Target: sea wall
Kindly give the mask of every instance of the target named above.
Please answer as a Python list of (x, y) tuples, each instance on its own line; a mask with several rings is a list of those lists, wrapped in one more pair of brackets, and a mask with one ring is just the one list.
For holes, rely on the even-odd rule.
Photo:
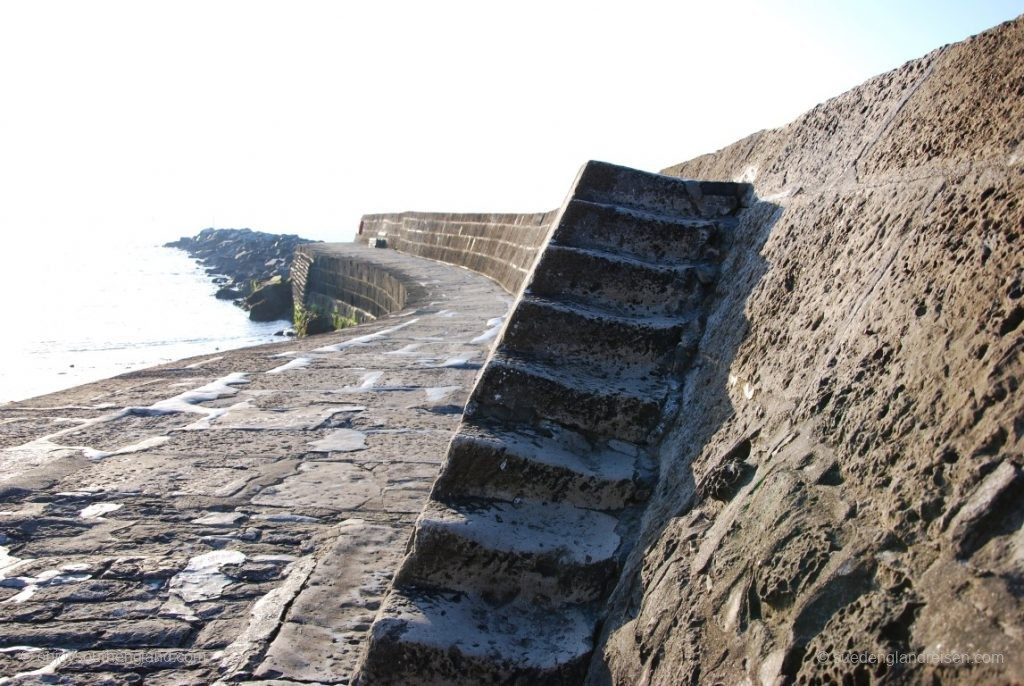
[(373, 251), (368, 250), (355, 254), (336, 253), (331, 244), (309, 244), (297, 247), (292, 265), (293, 302), (308, 308), (313, 307), (324, 313), (336, 313), (363, 323), (405, 308), (412, 282), (393, 266), (374, 259)]
[(1020, 386), (1024, 370), (1024, 249), (1024, 21), (1018, 19), (959, 44), (944, 47), (820, 105), (787, 126), (757, 133), (726, 148), (669, 168), (664, 173), (693, 178), (752, 181), (760, 200), (745, 213), (727, 255), (700, 349), (700, 362), (688, 377), (679, 414), (661, 452), (661, 477), (639, 547), (620, 583), (603, 650), (591, 667), (590, 681), (636, 684), (725, 683), (1010, 683), (1024, 680), (1022, 581), (1024, 577), (1024, 421)]
[(410, 212), (366, 215), (362, 218), (357, 241), (373, 245), (378, 237), (386, 240), (387, 247), (407, 253), (464, 267), (489, 277), (513, 295), (517, 293), (545, 242), (556, 212), (524, 214), (486, 214)]
[[(476, 340), (507, 308), (507, 295), (488, 278), (447, 265), (349, 243), (322, 248), (340, 256), (353, 255), (408, 278), (406, 310), (361, 326), (305, 339), (223, 351), (161, 365), (0, 407), (0, 683), (129, 684), (350, 683), (360, 647), (430, 491), (492, 338)], [(437, 364), (452, 358), (463, 364)]]

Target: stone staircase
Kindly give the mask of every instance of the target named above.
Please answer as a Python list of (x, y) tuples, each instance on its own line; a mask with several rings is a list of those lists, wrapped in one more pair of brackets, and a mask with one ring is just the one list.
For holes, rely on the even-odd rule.
[(582, 169), (529, 280), (477, 384), (430, 499), (418, 521), (407, 556), (374, 623), (358, 680), (362, 684), (580, 684), (585, 674), (608, 595), (618, 579), (620, 565), (634, 540), (637, 521), (657, 475), (653, 449), (703, 327), (702, 305), (714, 284), (721, 248), (749, 189), (745, 184), (694, 182), (593, 162)]

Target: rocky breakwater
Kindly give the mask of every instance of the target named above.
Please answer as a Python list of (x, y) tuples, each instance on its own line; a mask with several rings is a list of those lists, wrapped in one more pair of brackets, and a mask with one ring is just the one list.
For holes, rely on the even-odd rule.
[(295, 248), (300, 245), (315, 242), (292, 234), (282, 235), (242, 229), (219, 229), (207, 228), (192, 237), (185, 237), (166, 243), (165, 247), (181, 249), (200, 262), (220, 287), (215, 297), (232, 300), (250, 313), (250, 318), (256, 321), (271, 321), (279, 319), (291, 319), (293, 310), (290, 277), (291, 262)]

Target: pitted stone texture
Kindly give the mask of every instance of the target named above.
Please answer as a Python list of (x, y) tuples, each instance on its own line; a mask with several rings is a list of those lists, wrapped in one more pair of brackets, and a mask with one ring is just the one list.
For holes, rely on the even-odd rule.
[[(1021, 529), (1022, 449), (1020, 385), (1022, 369), (1024, 179), (1017, 151), (1024, 134), (1024, 100), (1020, 99), (1024, 21), (1020, 19), (879, 77), (811, 111), (793, 123), (673, 168), (673, 174), (752, 179), (763, 201), (746, 212), (736, 230), (737, 243), (724, 260), (718, 298), (682, 399), (684, 409), (661, 453), (664, 470), (637, 553), (619, 590), (604, 649), (589, 673), (592, 683), (1015, 683), (1024, 681)], [(731, 484), (715, 494), (699, 487), (729, 464)], [(920, 653), (936, 658), (926, 665), (896, 661)], [(979, 654), (972, 664), (960, 656)]]

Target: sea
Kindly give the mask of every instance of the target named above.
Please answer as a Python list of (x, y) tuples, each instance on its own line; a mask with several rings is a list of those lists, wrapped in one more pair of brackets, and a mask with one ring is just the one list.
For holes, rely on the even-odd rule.
[(186, 357), (283, 340), (274, 334), (291, 327), (288, 321), (258, 323), (249, 320), (247, 313), (228, 301), (215, 299), (216, 286), (198, 263), (181, 250), (163, 247), (159, 242), (139, 239), (91, 240), (81, 236), (48, 244), (44, 241), (25, 243), (7, 251), (0, 269), (0, 310), (4, 323), (0, 332), (0, 403), (21, 400)]

